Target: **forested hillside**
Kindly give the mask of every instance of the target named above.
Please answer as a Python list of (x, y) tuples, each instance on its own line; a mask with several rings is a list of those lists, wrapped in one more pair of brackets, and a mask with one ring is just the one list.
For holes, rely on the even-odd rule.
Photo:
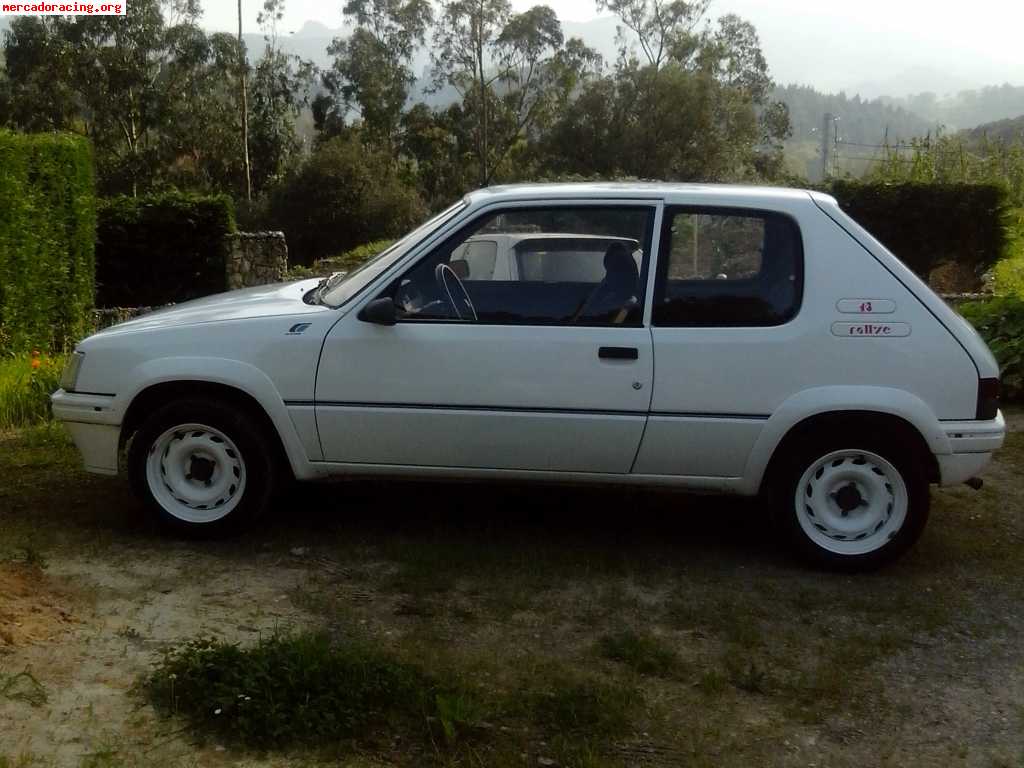
[(880, 98), (869, 100), (853, 95), (823, 93), (809, 86), (788, 85), (774, 88), (773, 98), (787, 105), (793, 134), (786, 143), (787, 166), (791, 172), (804, 175), (815, 181), (822, 176), (821, 133), (824, 114), (831, 114), (838, 119), (832, 130), (831, 148), (833, 173), (859, 176), (872, 170), (885, 157), (884, 144), (897, 149), (915, 139), (963, 130), (970, 141), (976, 143), (984, 139), (1010, 141), (1024, 137), (1024, 88), (1006, 85), (961, 92), (953, 96), (941, 98), (932, 93), (919, 94), (903, 99)]
[[(916, 94), (905, 99), (885, 99), (894, 106), (902, 107), (927, 120), (941, 124), (950, 129), (967, 129), (988, 123), (1024, 115), (1024, 86), (1004, 84), (974, 90), (962, 91), (952, 96), (940, 97), (933, 93)], [(1024, 70), (1006, 75), (1024, 76)]]
[(977, 143), (986, 141), (999, 141), (1007, 144), (1024, 141), (1024, 113), (1020, 117), (1001, 120), (980, 125), (965, 132), (970, 143)]
[(840, 118), (841, 134), (848, 142), (880, 144), (887, 132), (891, 141), (905, 140), (925, 134), (934, 127), (934, 123), (912, 112), (881, 99), (865, 100), (856, 95), (848, 97), (845, 93), (833, 94), (823, 93), (809, 86), (789, 85), (775, 88), (774, 98), (786, 104), (789, 110), (794, 140), (803, 140), (814, 137), (821, 130), (823, 114), (830, 113)]

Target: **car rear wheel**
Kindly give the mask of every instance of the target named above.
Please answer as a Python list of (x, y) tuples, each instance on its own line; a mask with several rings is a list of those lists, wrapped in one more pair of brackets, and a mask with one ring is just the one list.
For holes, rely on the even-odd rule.
[(261, 515), (269, 505), (275, 482), (274, 452), (272, 446), (260, 429), (230, 404), (213, 401), (177, 401), (161, 408), (142, 424), (132, 440), (128, 458), (129, 472), (134, 490), (160, 523), (186, 535), (207, 536), (233, 532)]
[(774, 493), (778, 519), (782, 530), (799, 555), (817, 565), (848, 570), (864, 570), (878, 567), (901, 555), (920, 537), (929, 516), (929, 492), (925, 468), (914, 452), (895, 439), (888, 440), (883, 437), (862, 436), (844, 440), (813, 440), (788, 456), (779, 472)]

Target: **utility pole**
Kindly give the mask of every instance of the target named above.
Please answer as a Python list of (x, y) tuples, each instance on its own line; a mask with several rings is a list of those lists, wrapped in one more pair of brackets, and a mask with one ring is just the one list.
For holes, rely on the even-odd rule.
[(834, 117), (831, 113), (824, 113), (821, 131), (822, 178), (826, 182), (831, 175), (831, 153), (832, 149)]
[(251, 201), (252, 190), (251, 185), (251, 171), (248, 144), (248, 116), (246, 80), (247, 62), (242, 30), (242, 0), (238, 0), (238, 31), (240, 79), (241, 114), (243, 156), (244, 162), (246, 190), (246, 200)]

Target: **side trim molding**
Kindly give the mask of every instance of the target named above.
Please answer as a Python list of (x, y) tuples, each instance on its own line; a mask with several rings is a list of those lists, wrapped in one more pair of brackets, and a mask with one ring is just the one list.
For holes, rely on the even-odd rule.
[(647, 416), (667, 418), (693, 418), (749, 420), (766, 421), (771, 417), (765, 414), (714, 413), (700, 412), (653, 412), (633, 410), (592, 409), (474, 405), (418, 403), (395, 403), (342, 401), (284, 400), (285, 405), (291, 407), (372, 408), (423, 410), (480, 411), (503, 412), (584, 414), (620, 416)]

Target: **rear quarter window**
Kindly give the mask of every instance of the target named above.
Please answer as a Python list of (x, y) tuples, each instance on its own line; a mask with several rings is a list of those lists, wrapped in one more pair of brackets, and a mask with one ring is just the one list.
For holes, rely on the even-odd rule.
[(793, 219), (781, 213), (742, 210), (675, 207), (666, 210), (653, 317), (653, 325), (666, 327), (761, 326), (781, 325), (796, 315), (802, 299), (803, 279), (803, 248), (799, 228)]

